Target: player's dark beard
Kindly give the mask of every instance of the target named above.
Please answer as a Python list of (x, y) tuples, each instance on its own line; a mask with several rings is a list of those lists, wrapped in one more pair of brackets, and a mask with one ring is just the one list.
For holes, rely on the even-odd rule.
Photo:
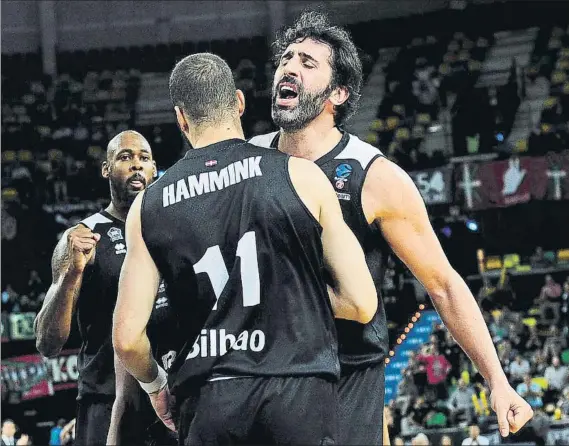
[(129, 188), (129, 182), (135, 179), (142, 182), (147, 186), (153, 181), (147, 182), (145, 177), (141, 173), (136, 173), (129, 177), (126, 182), (113, 177), (111, 173), (110, 179), (111, 197), (113, 202), (120, 207), (130, 207), (136, 197), (143, 190), (139, 191), (133, 190)]
[[(292, 78), (284, 76), (274, 89), (272, 99), (272, 117), (273, 121), (278, 127), (290, 132), (298, 131), (304, 128), (322, 112), (325, 103), (332, 90), (331, 84), (323, 90), (318, 92), (309, 92), (304, 89), (303, 85), (297, 82)], [(297, 85), (298, 89), (298, 105), (290, 109), (281, 108), (275, 103), (278, 95), (278, 86), (283, 82), (291, 83)]]

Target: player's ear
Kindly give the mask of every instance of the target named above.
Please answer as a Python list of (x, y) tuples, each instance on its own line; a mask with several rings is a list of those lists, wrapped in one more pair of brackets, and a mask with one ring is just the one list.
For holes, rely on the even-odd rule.
[(175, 110), (176, 116), (179, 126), (182, 131), (182, 132), (187, 133), (189, 130), (189, 125), (183, 112), (178, 106), (175, 106)]
[(156, 163), (155, 161), (152, 161), (153, 167), (153, 178), (155, 178), (159, 175), (158, 174)]
[(240, 118), (242, 116), (245, 110), (245, 98), (244, 94), (241, 90), (237, 89), (236, 92), (238, 106), (239, 114)]
[(103, 178), (108, 179), (110, 174), (110, 172), (109, 165), (107, 161), (103, 161), (102, 166), (102, 174)]
[(337, 87), (337, 88), (333, 90), (333, 91), (329, 97), (330, 102), (335, 106), (339, 106), (346, 102), (349, 97), (349, 92), (347, 88), (345, 87)]

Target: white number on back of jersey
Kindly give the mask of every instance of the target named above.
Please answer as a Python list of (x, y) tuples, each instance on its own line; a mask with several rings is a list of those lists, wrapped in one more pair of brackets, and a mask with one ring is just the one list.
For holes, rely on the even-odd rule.
[[(243, 290), (243, 306), (248, 307), (260, 304), (260, 283), (256, 243), (256, 239), (254, 231), (249, 231), (242, 236), (238, 243), (237, 248), (236, 255), (241, 258), (241, 266), (240, 271)], [(212, 284), (216, 300), (213, 310), (217, 310), (217, 302), (223, 291), (229, 279), (229, 274), (219, 246), (215, 245), (207, 249), (204, 255), (193, 267), (196, 274), (203, 273), (207, 274)]]

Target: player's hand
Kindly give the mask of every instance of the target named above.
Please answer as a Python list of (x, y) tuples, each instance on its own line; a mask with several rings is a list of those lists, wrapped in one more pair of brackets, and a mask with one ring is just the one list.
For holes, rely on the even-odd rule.
[(491, 403), (492, 409), (496, 412), (498, 420), (499, 430), (502, 437), (507, 437), (510, 433), (517, 433), (533, 416), (533, 411), (530, 406), (507, 382), (506, 384), (493, 388), (491, 394)]
[(163, 389), (158, 392), (149, 394), (150, 400), (153, 407), (157, 415), (168, 429), (176, 432), (176, 429), (171, 410), (171, 406), (173, 402), (173, 398), (170, 394), (167, 384)]
[(83, 272), (86, 266), (91, 260), (95, 252), (96, 245), (101, 238), (100, 234), (94, 233), (88, 228), (82, 225), (77, 225), (68, 232), (67, 237), (67, 246), (71, 264), (70, 265), (72, 270), (76, 272)]

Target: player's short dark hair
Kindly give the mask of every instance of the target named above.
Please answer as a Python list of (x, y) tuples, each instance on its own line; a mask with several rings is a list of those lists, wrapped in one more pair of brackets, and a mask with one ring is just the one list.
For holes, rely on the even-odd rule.
[(174, 106), (180, 107), (194, 124), (201, 124), (207, 122), (214, 122), (224, 118), (228, 118), (237, 105), (236, 88), (231, 69), (223, 59), (211, 53), (200, 53), (187, 56), (176, 64), (170, 75), (169, 88), (171, 99)]
[(278, 64), (284, 52), (288, 46), (295, 42), (309, 38), (330, 45), (332, 54), (330, 64), (332, 68), (332, 89), (340, 86), (345, 87), (349, 93), (349, 97), (342, 105), (335, 107), (335, 122), (339, 127), (356, 112), (359, 101), (363, 78), (362, 64), (356, 47), (349, 33), (341, 27), (332, 25), (327, 14), (321, 11), (311, 10), (305, 10), (291, 26), (278, 33), (272, 45), (274, 62)]

